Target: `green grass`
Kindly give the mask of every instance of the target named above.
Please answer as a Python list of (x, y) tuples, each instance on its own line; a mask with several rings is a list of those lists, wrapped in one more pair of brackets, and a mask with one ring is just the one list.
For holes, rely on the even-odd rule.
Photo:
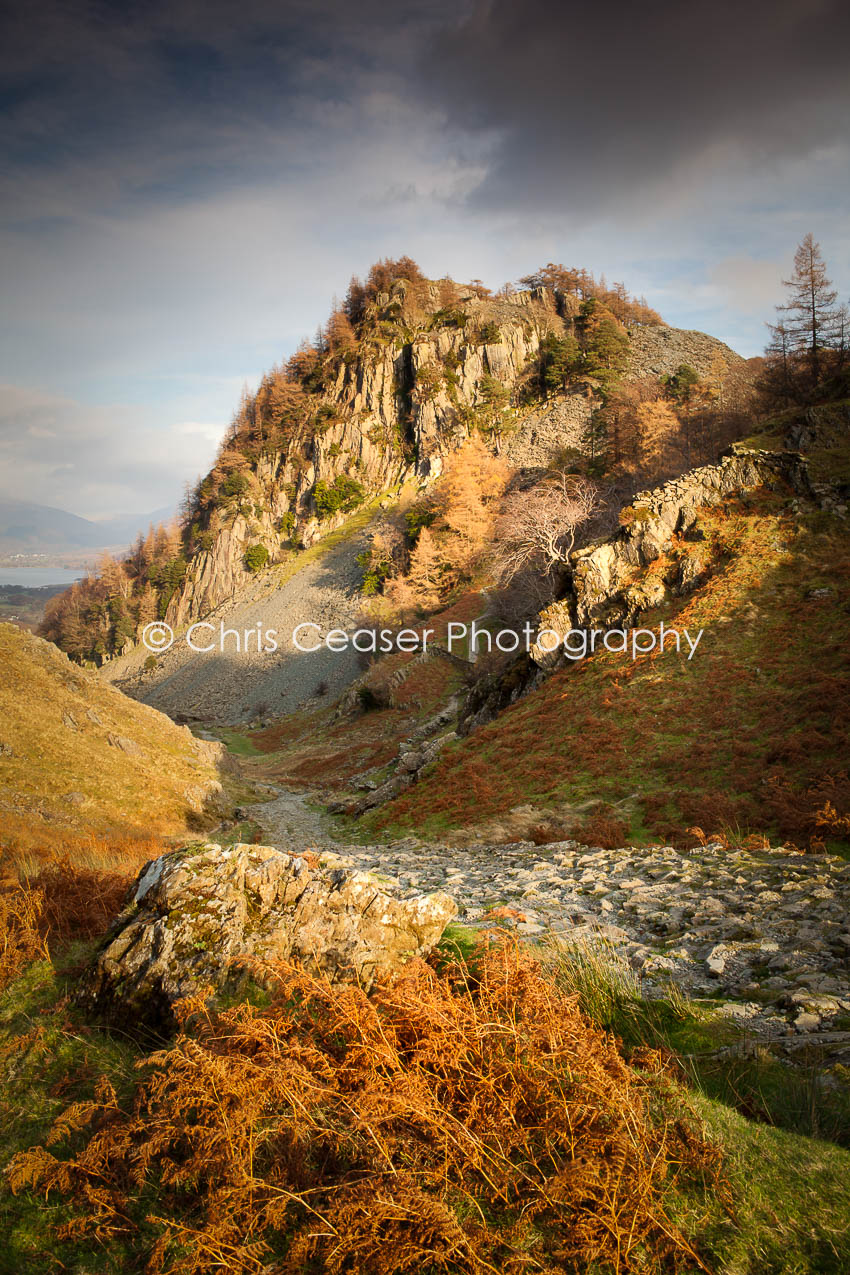
[[(91, 945), (75, 945), (55, 969), (47, 960), (34, 963), (0, 995), (0, 1054), (5, 1074), (0, 1092), (0, 1162), (4, 1167), (14, 1152), (45, 1141), (53, 1122), (72, 1102), (92, 1099), (98, 1077), (107, 1074), (122, 1099), (132, 1094), (136, 1081), (135, 1064), (141, 1056), (139, 1045), (121, 1035), (92, 1026), (66, 1002), (79, 964), (91, 954)], [(71, 1210), (56, 1199), (44, 1200), (30, 1191), (14, 1195), (0, 1186), (0, 1272), (10, 1275), (65, 1269), (83, 1274), (103, 1271), (115, 1275), (132, 1268), (118, 1252), (107, 1258), (96, 1248), (79, 1254), (73, 1266), (63, 1267), (53, 1259), (56, 1228), (71, 1216)]]
[(595, 1024), (619, 1038), (627, 1056), (644, 1047), (660, 1049), (676, 1057), (679, 1071), (690, 1087), (708, 1098), (718, 1100), (752, 1118), (801, 1135), (827, 1139), (850, 1149), (850, 1093), (845, 1069), (826, 1069), (815, 1054), (792, 1067), (778, 1058), (766, 1047), (754, 1045), (739, 1025), (717, 1016), (713, 1002), (688, 1000), (672, 983), (664, 996), (649, 999), (643, 996), (640, 979), (622, 955), (604, 943), (571, 945), (551, 939), (542, 946), (543, 957), (559, 985), (578, 995), (581, 1008)]
[(263, 755), (261, 750), (256, 747), (249, 735), (234, 729), (221, 727), (210, 731), (224, 744), (228, 751), (234, 755), (243, 757)]
[(697, 1244), (710, 1269), (718, 1275), (846, 1275), (850, 1268), (850, 1152), (843, 1148), (748, 1120), (720, 1102), (694, 1093), (689, 1101), (703, 1121), (709, 1137), (724, 1147), (725, 1201), (715, 1195), (683, 1199), (676, 1221)]
[(481, 932), (461, 923), (453, 922), (446, 926), (438, 946), (438, 952), (443, 963), (462, 962), (472, 971), (481, 948)]
[(262, 827), (256, 820), (247, 819), (239, 822), (225, 831), (211, 834), (216, 842), (223, 845), (250, 844), (262, 833)]
[[(676, 1220), (717, 1275), (845, 1275), (850, 1268), (850, 1095), (846, 1087), (833, 1090), (822, 1087), (823, 1075), (814, 1069), (790, 1069), (764, 1051), (746, 1059), (716, 1058), (716, 1051), (743, 1039), (738, 1027), (712, 1016), (711, 1006), (690, 1003), (673, 989), (668, 997), (649, 1001), (641, 996), (640, 982), (625, 960), (605, 946), (573, 948), (551, 947), (547, 955), (557, 981), (579, 995), (581, 1007), (596, 1024), (622, 1039), (627, 1057), (643, 1045), (675, 1054), (689, 1083), (686, 1092), (673, 1088), (667, 1098), (678, 1113), (691, 1106), (704, 1123), (708, 1137), (723, 1147), (725, 1190), (680, 1198)], [(740, 1108), (759, 1119), (746, 1118)]]

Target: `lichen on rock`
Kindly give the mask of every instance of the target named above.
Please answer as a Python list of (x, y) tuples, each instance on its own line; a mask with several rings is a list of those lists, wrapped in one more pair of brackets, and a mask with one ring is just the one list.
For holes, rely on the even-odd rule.
[(455, 901), (441, 893), (394, 899), (371, 874), (311, 865), (310, 858), (268, 846), (238, 844), (230, 848), (210, 843), (169, 853), (143, 867), (127, 903), (83, 977), (76, 998), (80, 1004), (108, 1020), (169, 1025), (174, 1002), (207, 986), (222, 989), (245, 980), (247, 966), (295, 961), (335, 982), (356, 982), (369, 989), (376, 976), (390, 973), (412, 956), (424, 954), (438, 942), (447, 923), (458, 913)]

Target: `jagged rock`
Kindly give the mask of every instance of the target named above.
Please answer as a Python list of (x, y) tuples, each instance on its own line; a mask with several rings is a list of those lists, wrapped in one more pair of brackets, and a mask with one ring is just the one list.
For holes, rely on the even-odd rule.
[(272, 847), (240, 844), (229, 848), (210, 843), (164, 855), (146, 865), (137, 879), (130, 902), (115, 923), (82, 980), (76, 999), (85, 1007), (110, 1020), (170, 1023), (173, 1002), (206, 986), (221, 988), (239, 978), (239, 962), (253, 959), (266, 962), (295, 960), (335, 981), (356, 981), (368, 988), (375, 978), (434, 946), (458, 908), (448, 895), (437, 893), (400, 900), (392, 898), (371, 874), (311, 867), (306, 859)]
[(706, 966), (709, 972), (718, 977), (724, 974), (727, 962), (731, 953), (729, 948), (724, 944), (718, 944), (711, 951), (706, 959)]
[(192, 785), (185, 790), (184, 797), (190, 808), (196, 812), (200, 812), (222, 795), (223, 789), (221, 784), (215, 783), (208, 785)]
[[(609, 540), (578, 550), (571, 555), (572, 580), (567, 595), (542, 611), (538, 618), (539, 630), (551, 630), (561, 639), (572, 629), (632, 627), (643, 612), (659, 605), (669, 594), (685, 594), (702, 580), (708, 567), (699, 554), (689, 554), (673, 565), (664, 576), (652, 574), (635, 581), (636, 572), (654, 562), (670, 545), (674, 536), (692, 528), (698, 507), (715, 505), (729, 495), (762, 486), (790, 487), (801, 494), (812, 495), (805, 464), (799, 453), (750, 450), (735, 444), (719, 464), (699, 467), (649, 492), (641, 492), (621, 514), (624, 525)], [(549, 671), (566, 661), (562, 648), (548, 639), (548, 645), (532, 645), (531, 656), (537, 666)]]
[(448, 743), (458, 738), (457, 733), (452, 731), (410, 750), (404, 744), (397, 762), (396, 773), (381, 785), (375, 785), (362, 796), (354, 800), (346, 799), (331, 802), (328, 808), (333, 813), (361, 814), (386, 802), (411, 786), (420, 773)]
[(138, 743), (127, 737), (110, 732), (107, 737), (110, 745), (120, 750), (129, 755), (141, 755), (143, 750)]

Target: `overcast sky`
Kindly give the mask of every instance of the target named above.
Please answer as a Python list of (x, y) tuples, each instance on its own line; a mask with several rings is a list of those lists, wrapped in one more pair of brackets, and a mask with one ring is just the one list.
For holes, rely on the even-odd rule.
[(378, 257), (408, 253), (432, 276), (479, 277), (495, 287), (551, 259), (623, 280), (674, 324), (710, 330), (747, 356), (759, 352), (797, 242), (812, 230), (844, 298), (850, 287), (848, 180), (850, 6), (834, 0), (714, 0), (711, 6), (656, 0), (641, 5), (540, 0), (465, 5), (443, 0), (303, 0), (154, 0), (125, 6), (113, 0), (17, 0), (0, 29), (2, 92), (0, 383), (0, 493), (99, 518), (177, 503), (184, 483), (206, 469), (241, 392), (325, 319), (333, 297)]

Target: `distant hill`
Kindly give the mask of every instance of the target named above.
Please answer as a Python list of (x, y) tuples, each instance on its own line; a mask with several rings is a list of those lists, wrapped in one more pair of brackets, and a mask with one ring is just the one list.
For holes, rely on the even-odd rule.
[(29, 502), (15, 501), (0, 496), (0, 555), (21, 554), (58, 554), (81, 550), (125, 549), (140, 530), (146, 531), (151, 522), (156, 523), (170, 519), (175, 512), (172, 508), (164, 508), (148, 513), (129, 514), (103, 521), (93, 521), (56, 508)]

